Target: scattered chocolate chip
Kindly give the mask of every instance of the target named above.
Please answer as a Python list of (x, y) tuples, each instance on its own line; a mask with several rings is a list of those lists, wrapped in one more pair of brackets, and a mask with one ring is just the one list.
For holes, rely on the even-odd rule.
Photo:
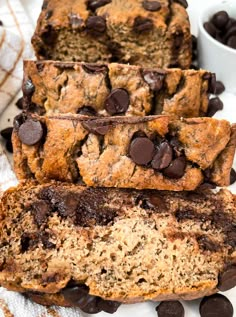
[(207, 115), (209, 117), (215, 116), (214, 115), (217, 111), (222, 110), (224, 105), (223, 106), (223, 102), (222, 102), (219, 97), (213, 97), (215, 98), (211, 98), (209, 101)]
[(8, 127), (2, 130), (1, 131), (0, 133), (3, 138), (7, 140), (11, 140), (12, 133), (13, 131), (13, 127)]
[(102, 73), (106, 73), (108, 70), (106, 65), (89, 64), (83, 64), (82, 67), (83, 68), (85, 72), (92, 74)]
[(154, 154), (154, 146), (153, 142), (149, 139), (144, 137), (138, 137), (132, 141), (130, 145), (129, 154), (132, 160), (138, 165), (146, 165), (151, 162), (152, 159)]
[(159, 145), (157, 152), (153, 158), (152, 162), (151, 163), (152, 167), (157, 170), (161, 170), (168, 167), (170, 164), (173, 158), (173, 150), (172, 148), (166, 140)]
[(231, 289), (236, 286), (236, 266), (234, 265), (235, 266), (228, 267), (225, 271), (220, 274), (219, 278), (219, 282), (217, 288), (221, 291), (223, 292), (228, 290)]
[(26, 119), (26, 115), (23, 113), (21, 113), (15, 117), (13, 121), (13, 127), (17, 130), (18, 130), (20, 126), (24, 123)]
[(87, 28), (90, 33), (96, 35), (100, 35), (104, 33), (106, 29), (106, 21), (103, 17), (99, 16), (91, 16), (87, 18), (86, 26)]
[(163, 301), (165, 302), (161, 302), (159, 306), (156, 307), (156, 310), (158, 314), (158, 317), (184, 317), (185, 314), (183, 305), (178, 301)]
[(224, 296), (220, 294), (215, 294), (213, 295), (208, 297), (204, 297), (200, 304), (200, 313), (201, 317), (233, 317), (233, 307), (230, 301)]
[(41, 226), (47, 219), (47, 217), (51, 209), (49, 204), (45, 201), (44, 200), (40, 200), (35, 202), (32, 204), (32, 210), (34, 218), (35, 221), (38, 226)]
[(220, 81), (216, 81), (216, 83), (215, 94), (218, 95), (225, 91), (225, 88), (224, 84)]
[(96, 111), (93, 107), (89, 106), (84, 106), (80, 108), (79, 108), (77, 112), (77, 114), (89, 116), (97, 116), (97, 112)]
[(218, 27), (216, 28), (220, 29), (224, 28), (227, 24), (229, 20), (229, 16), (227, 12), (225, 11), (220, 11), (213, 15), (213, 16), (211, 20), (215, 27)]
[(115, 313), (120, 306), (121, 304), (120, 302), (107, 300), (100, 299), (98, 302), (98, 308), (107, 313), (111, 314)]
[(212, 36), (214, 38), (216, 37), (217, 31), (215, 27), (212, 23), (208, 22), (205, 22), (203, 25), (208, 34)]
[(189, 7), (188, 6), (188, 4), (186, 0), (174, 0), (174, 2), (176, 2), (183, 6), (185, 8)]
[(150, 87), (150, 89), (156, 92), (160, 91), (162, 89), (165, 76), (165, 72), (160, 70), (161, 71), (149, 70), (143, 70), (142, 75), (145, 81)]
[(6, 143), (6, 148), (9, 153), (13, 153), (13, 146), (11, 140), (7, 140)]
[(83, 127), (90, 132), (94, 134), (101, 135), (105, 135), (109, 130), (111, 126), (109, 125), (102, 125), (94, 121), (83, 121), (82, 124)]
[(186, 158), (182, 156), (173, 160), (169, 166), (162, 171), (162, 172), (166, 177), (174, 179), (178, 179), (182, 177), (184, 174), (186, 166)]
[(134, 21), (133, 30), (138, 33), (140, 33), (152, 30), (153, 28), (153, 21), (151, 19), (138, 16), (139, 17), (136, 17)]
[(16, 103), (17, 108), (21, 110), (23, 109), (23, 97), (21, 97), (21, 99), (20, 97)]
[(45, 17), (46, 20), (50, 19), (53, 14), (53, 10), (50, 10), (46, 12)]
[(29, 78), (23, 82), (22, 90), (23, 90), (24, 95), (28, 97), (28, 96), (32, 96), (35, 91), (35, 87), (30, 78)]
[(232, 167), (230, 174), (230, 185), (234, 184), (236, 181), (236, 172)]
[(211, 73), (209, 74), (210, 76), (209, 81), (208, 92), (214, 94), (215, 94), (216, 88), (216, 77), (215, 73)]
[(33, 119), (28, 119), (27, 121), (22, 124), (19, 128), (19, 130), (18, 135), (22, 143), (28, 145), (33, 145), (40, 141), (43, 136), (43, 127), (41, 123), (42, 122), (31, 120)]
[(232, 48), (236, 49), (236, 35), (232, 35), (232, 36), (228, 38), (227, 43), (228, 46)]
[(88, 0), (87, 5), (89, 10), (94, 11), (100, 7), (101, 7), (109, 3), (111, 3), (111, 0)]
[(197, 237), (197, 241), (198, 243), (200, 248), (206, 251), (217, 252), (219, 249), (219, 245), (214, 242), (208, 237), (204, 235)]
[(160, 2), (156, 1), (150, 1), (146, 0), (142, 2), (142, 5), (145, 10), (150, 11), (157, 11), (161, 9), (161, 5)]
[(192, 36), (192, 48), (193, 50), (197, 50), (197, 37), (193, 35)]
[(83, 25), (84, 27), (84, 22), (82, 18), (78, 15), (74, 13), (70, 13), (68, 16), (69, 18), (69, 22), (73, 30), (77, 30), (81, 28)]
[(107, 112), (111, 115), (115, 115), (125, 113), (127, 110), (129, 106), (130, 102), (129, 94), (126, 89), (116, 88), (118, 89), (113, 89), (105, 101), (105, 108)]

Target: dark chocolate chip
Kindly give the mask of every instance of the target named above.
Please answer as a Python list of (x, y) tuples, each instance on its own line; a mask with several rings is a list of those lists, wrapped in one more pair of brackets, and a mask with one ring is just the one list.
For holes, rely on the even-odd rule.
[(69, 17), (69, 22), (73, 30), (76, 30), (81, 29), (82, 26), (84, 26), (84, 22), (82, 18), (78, 15), (74, 13), (70, 13), (68, 17)]
[(7, 140), (6, 143), (6, 148), (9, 153), (13, 153), (13, 146), (11, 140)]
[(217, 111), (222, 110), (224, 105), (223, 106), (223, 102), (222, 102), (219, 97), (214, 97), (216, 98), (211, 98), (209, 101), (207, 115), (209, 117), (215, 116), (214, 115)]
[(87, 5), (89, 10), (94, 11), (100, 7), (101, 7), (109, 3), (111, 3), (111, 0), (88, 0)]
[(214, 94), (215, 94), (216, 88), (216, 77), (215, 73), (211, 73), (210, 75), (209, 82), (208, 92)]
[(100, 299), (98, 302), (98, 308), (107, 313), (111, 314), (115, 313), (120, 306), (121, 304), (120, 302), (107, 300)]
[(200, 313), (201, 317), (233, 317), (233, 307), (230, 301), (224, 296), (220, 294), (215, 294), (213, 295), (208, 297), (204, 297), (200, 304)]
[(99, 125), (99, 123), (92, 121), (82, 121), (82, 125), (85, 129), (94, 134), (101, 135), (105, 135), (109, 130), (111, 126), (109, 125)]
[(13, 127), (8, 127), (0, 131), (2, 137), (7, 140), (11, 140), (12, 133), (13, 131)]
[(152, 30), (153, 28), (153, 21), (151, 19), (138, 16), (138, 17), (135, 18), (133, 28), (134, 31), (140, 33)]
[(188, 6), (188, 4), (186, 0), (174, 0), (174, 2), (176, 2), (183, 6), (185, 8), (189, 7)]
[(185, 314), (183, 305), (178, 301), (163, 301), (165, 302), (161, 302), (159, 306), (156, 307), (156, 310), (158, 314), (158, 317), (184, 317)]
[(161, 71), (149, 70), (143, 70), (142, 74), (145, 81), (149, 86), (151, 90), (157, 92), (161, 90), (163, 86), (163, 82), (165, 77), (165, 72)]
[(52, 25), (47, 25), (44, 31), (41, 36), (41, 37), (43, 41), (46, 45), (50, 46), (56, 41), (57, 37), (57, 33), (55, 29), (54, 29)]
[(219, 282), (217, 287), (219, 290), (223, 292), (228, 290), (231, 289), (236, 286), (236, 265), (228, 267), (225, 271), (220, 274), (219, 278)]
[(17, 130), (18, 130), (20, 126), (24, 123), (27, 118), (27, 117), (25, 113), (21, 113), (15, 117), (13, 123), (14, 128)]
[(28, 97), (28, 96), (32, 96), (35, 91), (35, 87), (30, 78), (29, 78), (23, 82), (22, 90), (23, 90), (24, 95)]
[(170, 164), (173, 158), (173, 150), (172, 148), (167, 141), (163, 141), (158, 148), (157, 152), (154, 157), (151, 163), (152, 167), (157, 170), (160, 170), (168, 167)]
[(77, 110), (77, 114), (89, 116), (96, 116), (97, 114), (96, 110), (93, 107), (89, 106), (84, 106), (82, 107)]
[(53, 14), (53, 10), (50, 10), (46, 12), (45, 17), (46, 20), (50, 19), (50, 18)]
[(224, 84), (220, 81), (216, 81), (216, 85), (215, 94), (218, 95), (225, 91), (225, 88)]
[(105, 65), (89, 64), (83, 64), (82, 67), (83, 68), (85, 72), (92, 74), (102, 73), (106, 73), (107, 71), (107, 66)]
[(106, 28), (106, 21), (103, 17), (99, 16), (91, 16), (87, 19), (86, 26), (89, 32), (95, 35), (103, 34), (105, 32)]
[(197, 237), (197, 241), (198, 243), (200, 248), (207, 251), (216, 252), (219, 250), (219, 245), (214, 242), (208, 237), (204, 235)]
[(186, 166), (186, 158), (182, 156), (180, 156), (172, 161), (170, 165), (162, 171), (162, 172), (166, 177), (174, 179), (178, 179), (182, 177), (184, 174)]
[(31, 120), (33, 119), (29, 119), (21, 125), (19, 129), (18, 135), (22, 143), (28, 145), (33, 145), (39, 142), (43, 136), (43, 127), (41, 123), (42, 122)]
[(161, 9), (161, 5), (160, 2), (156, 1), (150, 1), (146, 0), (142, 2), (142, 5), (145, 10), (150, 11), (157, 11)]
[(152, 159), (154, 154), (154, 146), (153, 142), (149, 139), (144, 137), (138, 137), (132, 141), (130, 145), (129, 154), (132, 160), (138, 165), (146, 165), (151, 162)]
[(21, 238), (21, 248), (22, 252), (26, 252), (28, 250), (30, 246), (30, 240), (31, 240), (29, 236), (26, 234), (24, 232)]
[(17, 108), (21, 110), (23, 109), (23, 97), (21, 97), (21, 99), (20, 97), (16, 103)]
[(197, 37), (193, 35), (192, 36), (192, 48), (193, 50), (197, 50)]
[(38, 200), (40, 201), (37, 201), (32, 204), (32, 208), (34, 219), (37, 225), (40, 226), (47, 220), (47, 217), (49, 213), (51, 210), (50, 206), (47, 202), (43, 200)]
[(76, 286), (63, 288), (62, 293), (66, 300), (75, 306), (82, 306), (89, 293), (89, 288), (85, 285), (78, 285)]
[(127, 110), (129, 106), (130, 102), (129, 93), (124, 89), (118, 88), (113, 90), (112, 90), (108, 97), (106, 98), (105, 103), (105, 108), (107, 112), (111, 115), (115, 115), (125, 113)]
[[(167, 211), (167, 207), (163, 197), (162, 196), (155, 193), (150, 192), (150, 194), (148, 194), (148, 193), (144, 195), (138, 196), (136, 200), (136, 204), (138, 204), (140, 203), (140, 207), (147, 210), (163, 211)], [(141, 201), (141, 203), (139, 202)]]
[(234, 184), (236, 181), (236, 172), (232, 167), (230, 174), (230, 185)]
[(220, 11), (213, 15), (213, 16), (211, 20), (215, 27), (217, 27), (219, 29), (223, 29), (227, 24), (229, 20), (229, 16), (227, 12), (225, 11)]
[(216, 37), (217, 31), (214, 25), (210, 22), (205, 22), (203, 25), (207, 33), (213, 37), (214, 38)]
[(232, 35), (232, 36), (228, 38), (227, 43), (228, 46), (232, 48), (236, 49), (236, 35)]
[(57, 204), (57, 208), (60, 215), (64, 217), (71, 217), (75, 215), (78, 205), (78, 201), (77, 196), (73, 193), (68, 192), (70, 193), (67, 194), (62, 196), (58, 203)]

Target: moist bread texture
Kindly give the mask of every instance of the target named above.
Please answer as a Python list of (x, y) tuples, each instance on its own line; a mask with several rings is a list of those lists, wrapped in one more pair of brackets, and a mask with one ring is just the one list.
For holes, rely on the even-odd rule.
[(158, 6), (150, 8), (150, 1), (136, 0), (111, 0), (106, 1), (68, 0), (63, 3), (58, 0), (45, 0), (42, 9), (32, 41), (36, 53), (37, 59), (48, 59), (68, 61), (103, 62), (117, 62), (134, 64), (149, 67), (155, 65), (158, 67), (167, 67), (176, 66), (185, 69), (189, 68), (191, 61), (191, 38), (189, 18), (185, 8), (178, 1), (160, 0)]
[(24, 62), (24, 80), (23, 84), (24, 104), (24, 108), (28, 111), (40, 114), (67, 113), (74, 113), (87, 114), (101, 116), (119, 115), (134, 116), (141, 116), (158, 114), (171, 115), (178, 117), (191, 117), (206, 116), (208, 110), (209, 98), (209, 93), (213, 93), (215, 89), (215, 75), (203, 70), (160, 69), (155, 67), (149, 68), (145, 68), (138, 66), (113, 63), (109, 64), (93, 64), (66, 62), (48, 61), (30, 61), (28, 60)]
[(230, 173), (235, 152), (236, 132), (235, 125), (231, 126), (228, 121), (209, 118), (197, 118), (176, 120), (171, 117), (165, 116), (131, 117), (119, 117), (95, 118), (77, 115), (39, 116), (31, 116), (24, 114), (15, 118), (15, 127), (13, 132), (14, 162), (15, 171), (19, 179), (36, 179), (42, 183), (52, 179), (76, 183), (83, 181), (87, 186), (100, 187), (110, 187), (169, 190), (179, 191), (184, 190), (193, 190), (204, 182), (211, 183), (220, 186), (227, 186), (230, 182)]
[(60, 305), (72, 306), (79, 302), (79, 298), (75, 299), (76, 289), (83, 288), (91, 295), (114, 301), (125, 302), (134, 302), (149, 300), (193, 299), (231, 288), (235, 286), (236, 260), (236, 242), (235, 238), (236, 208), (235, 196), (225, 189), (216, 194), (210, 191), (188, 192), (142, 191), (123, 189), (88, 188), (76, 185), (56, 182), (40, 185), (28, 182), (11, 189), (4, 194), (0, 207), (1, 222), (0, 249), (0, 284), (8, 289), (28, 294), (43, 304), (56, 303)]

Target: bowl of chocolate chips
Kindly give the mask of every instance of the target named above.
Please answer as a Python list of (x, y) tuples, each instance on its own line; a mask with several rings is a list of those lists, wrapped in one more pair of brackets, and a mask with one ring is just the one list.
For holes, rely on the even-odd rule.
[(217, 79), (223, 82), (227, 91), (236, 94), (236, 0), (221, 0), (213, 2), (215, 3), (203, 10), (202, 14), (200, 16), (198, 25), (199, 29), (198, 40), (198, 46), (199, 66), (202, 68), (207, 69), (217, 74)]

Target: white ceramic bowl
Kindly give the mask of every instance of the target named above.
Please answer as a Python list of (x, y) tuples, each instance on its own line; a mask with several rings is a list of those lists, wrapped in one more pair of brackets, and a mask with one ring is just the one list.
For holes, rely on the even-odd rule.
[(236, 18), (236, 0), (220, 0), (203, 10), (199, 18), (198, 23), (199, 34), (198, 35), (198, 45), (199, 63), (200, 67), (216, 73), (217, 79), (223, 82), (226, 88), (226, 91), (236, 94), (236, 49), (231, 48), (224, 45), (217, 41), (207, 33), (203, 26), (204, 23), (209, 21), (212, 16), (219, 11), (223, 10), (227, 11), (230, 17)]

